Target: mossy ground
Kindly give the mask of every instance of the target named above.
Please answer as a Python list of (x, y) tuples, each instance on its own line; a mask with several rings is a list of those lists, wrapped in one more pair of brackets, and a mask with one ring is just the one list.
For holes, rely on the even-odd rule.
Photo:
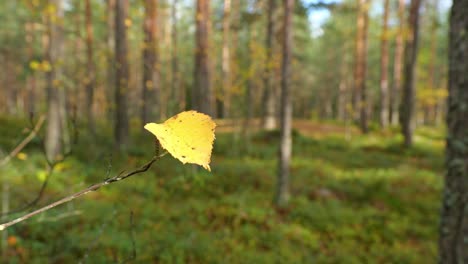
[[(313, 137), (302, 128), (294, 133), (294, 152), (291, 170), (291, 200), (288, 209), (277, 210), (271, 204), (276, 181), (277, 132), (255, 132), (247, 142), (237, 133), (217, 133), (210, 173), (190, 165), (183, 165), (168, 155), (146, 173), (112, 185), (12, 227), (8, 231), (10, 242), (7, 253), (9, 263), (102, 263), (121, 262), (132, 257), (133, 247), (136, 251), (135, 263), (435, 263), (437, 256), (437, 237), (440, 197), (443, 174), (443, 133), (442, 129), (422, 128), (417, 131), (414, 148), (406, 150), (401, 147), (401, 139), (396, 129), (362, 135), (353, 132), (347, 140), (342, 134), (325, 132)], [(153, 139), (149, 133), (134, 133), (133, 142), (127, 155), (117, 155), (112, 149), (111, 133), (102, 128), (97, 140), (92, 140), (83, 135), (75, 147), (73, 154), (56, 168), (40, 204), (45, 204), (106, 178), (106, 171), (110, 170), (112, 175), (126, 169), (135, 167), (149, 159), (153, 150)], [(35, 140), (23, 151), (27, 156), (26, 160), (15, 159), (1, 170), (1, 176), (11, 184), (11, 208), (18, 206), (35, 197), (45, 174), (45, 162), (39, 148), (39, 140)], [(0, 145), (4, 152), (9, 150), (22, 138), (21, 133), (26, 122), (9, 119), (0, 119)], [(133, 211), (133, 226), (129, 219)]]

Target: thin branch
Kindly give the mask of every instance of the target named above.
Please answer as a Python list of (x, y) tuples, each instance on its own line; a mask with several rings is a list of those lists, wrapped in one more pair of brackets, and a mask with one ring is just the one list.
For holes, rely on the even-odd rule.
[(14, 157), (35, 137), (42, 126), (45, 120), (45, 116), (43, 115), (42, 114), (32, 130), (27, 137), (22, 140), (7, 156), (0, 161), (0, 167), (4, 166), (5, 165)]
[(90, 192), (96, 191), (103, 186), (116, 182), (123, 180), (137, 174), (142, 173), (148, 170), (152, 165), (155, 162), (168, 153), (163, 154), (158, 156), (154, 156), (150, 161), (138, 168), (132, 171), (126, 173), (122, 173), (111, 178), (109, 178), (104, 181), (90, 186), (80, 191), (63, 198), (55, 202), (24, 215), (13, 220), (0, 225), (0, 231), (5, 229), (18, 223), (28, 219), (36, 215), (51, 209), (59, 205), (66, 203), (84, 195)]

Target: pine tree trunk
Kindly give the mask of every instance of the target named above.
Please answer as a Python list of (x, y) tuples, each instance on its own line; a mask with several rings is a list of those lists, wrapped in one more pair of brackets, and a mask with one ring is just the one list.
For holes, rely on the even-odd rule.
[(405, 63), (404, 67), (404, 78), (402, 96), (402, 100), (400, 106), (400, 120), (402, 129), (402, 133), (404, 137), (404, 147), (410, 147), (413, 143), (414, 118), (415, 102), (415, 73), (418, 45), (419, 23), (419, 9), (421, 0), (411, 0), (410, 11), (408, 19), (409, 30), (410, 34), (405, 43), (405, 54), (404, 59)]
[(468, 164), (468, 74), (468, 36), (467, 32), (468, 26), (468, 0), (454, 0), (451, 12), (449, 40), (449, 89), (447, 121), (446, 168), (445, 182), (441, 215), (439, 243), (440, 254), (439, 263), (459, 264), (468, 262)]
[(381, 43), (380, 71), (380, 122), (380, 126), (383, 128), (387, 127), (389, 118), (388, 99), (388, 64), (389, 60), (388, 47), (388, 28), (389, 6), (389, 0), (384, 0), (384, 11), (382, 24)]
[(128, 9), (128, 0), (116, 0), (115, 10), (115, 54), (116, 58), (115, 89), (115, 105), (116, 109), (115, 126), (115, 139), (118, 149), (122, 150), (126, 148), (129, 140), (129, 123), (127, 109), (128, 86), (129, 76), (127, 46), (127, 37), (125, 21), (127, 19)]
[(175, 112), (177, 113), (185, 109), (185, 90), (180, 86), (179, 75), (179, 67), (178, 50), (178, 46), (177, 15), (177, 6), (178, 0), (173, 0), (171, 8), (171, 49), (172, 53), (171, 64), (171, 72), (172, 70), (171, 77), (172, 75), (171, 88), (173, 97), (172, 99), (175, 105)]
[(143, 81), (142, 85), (143, 89), (142, 94), (142, 98), (141, 119), (143, 124), (145, 124), (152, 120), (158, 120), (161, 110), (159, 86), (160, 86), (158, 69), (156, 68), (158, 59), (156, 35), (157, 36), (157, 0), (145, 0), (145, 16), (143, 24), (144, 36), (143, 55), (142, 53), (143, 61)]
[(115, 108), (113, 100), (115, 92), (114, 93), (115, 83), (115, 74), (116, 70), (115, 65), (115, 55), (114, 53), (115, 47), (115, 0), (106, 0), (106, 5), (107, 11), (106, 15), (107, 20), (106, 37), (106, 64), (107, 68), (106, 77), (106, 97), (108, 98), (106, 103), (107, 111), (107, 116), (111, 121), (115, 115)]
[(194, 86), (192, 92), (192, 108), (203, 113), (211, 115), (212, 113), (212, 98), (211, 75), (211, 69), (209, 51), (210, 53), (209, 40), (210, 28), (209, 24), (210, 10), (209, 0), (197, 0), (196, 19), (196, 43), (195, 58), (194, 81)]
[(280, 122), (280, 140), (279, 163), (277, 188), (275, 200), (275, 204), (280, 207), (286, 206), (289, 199), (290, 164), (292, 153), (292, 115), (291, 92), (291, 66), (292, 54), (293, 36), (292, 19), (294, 7), (294, 0), (283, 0), (284, 10), (283, 33), (283, 43), (281, 79), (281, 104), (280, 111), (281, 115)]
[(263, 128), (266, 130), (272, 130), (276, 128), (276, 124), (275, 105), (276, 102), (273, 90), (274, 86), (272, 85), (273, 51), (273, 41), (274, 19), (274, 12), (276, 9), (276, 0), (268, 0), (268, 5), (267, 9), (268, 14), (266, 44), (265, 42), (266, 50), (266, 59), (264, 77), (264, 90), (262, 104), (263, 102)]
[(93, 104), (95, 84), (95, 67), (93, 55), (93, 37), (92, 14), (92, 10), (90, 0), (85, 0), (85, 10), (86, 40), (86, 44), (87, 66), (87, 74), (85, 86), (86, 88), (86, 110), (88, 126), (89, 131), (94, 135), (95, 133), (94, 115), (93, 110)]
[[(366, 82), (367, 48), (368, 15), (369, 0), (358, 0), (358, 9), (357, 24), (356, 43), (355, 66), (354, 79), (355, 77), (354, 97), (357, 97), (358, 93), (360, 96), (360, 101), (354, 103), (355, 107), (355, 110), (359, 111), (360, 115), (359, 122), (361, 131), (364, 133), (368, 133), (368, 122), (367, 103)], [(354, 98), (355, 102), (358, 99)]]
[(399, 91), (401, 91), (403, 62), (404, 44), (404, 35), (405, 21), (404, 23), (405, 0), (398, 0), (398, 12), (399, 26), (398, 31), (396, 36), (394, 61), (393, 76), (393, 83), (389, 95), (389, 122), (392, 124), (398, 124), (398, 105)]

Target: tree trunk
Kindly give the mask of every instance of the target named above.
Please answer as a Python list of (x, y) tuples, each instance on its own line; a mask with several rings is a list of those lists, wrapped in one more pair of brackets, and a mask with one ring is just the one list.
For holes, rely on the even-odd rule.
[(231, 12), (231, 0), (224, 0), (223, 28), (222, 58), (222, 69), (223, 91), (223, 100), (222, 104), (223, 108), (223, 118), (230, 118), (231, 98), (231, 84), (232, 86), (231, 77), (231, 70), (230, 63), (231, 65), (230, 56), (230, 42)]
[(468, 74), (468, 36), (466, 32), (468, 28), (468, 0), (454, 0), (451, 12), (450, 22), (449, 45), (449, 89), (447, 123), (446, 164), (447, 171), (445, 177), (445, 184), (443, 194), (440, 228), (439, 244), (440, 252), (439, 263), (446, 263), (455, 264), (468, 263), (468, 159)]
[(157, 34), (157, 0), (145, 0), (145, 16), (143, 24), (144, 35), (143, 58), (143, 81), (142, 85), (143, 89), (142, 94), (142, 98), (141, 119), (143, 124), (147, 123), (151, 120), (158, 120), (161, 110), (159, 86), (159, 75), (157, 67), (156, 69), (158, 59), (157, 46), (157, 42), (156, 38)]
[(85, 9), (86, 41), (87, 68), (87, 74), (85, 86), (86, 88), (86, 112), (89, 132), (90, 131), (94, 136), (95, 132), (94, 116), (93, 109), (93, 105), (95, 82), (95, 72), (96, 70), (94, 62), (93, 53), (93, 37), (92, 16), (91, 5), (90, 0), (85, 0)]
[[(26, 110), (29, 115), (34, 115), (35, 111), (35, 104), (36, 82), (36, 69), (28, 69), (30, 70), (27, 77), (26, 83), (27, 89)], [(28, 61), (31, 62), (34, 60), (34, 56), (35, 28), (35, 23), (32, 21), (28, 21), (25, 25)]]
[(366, 78), (367, 52), (367, 42), (368, 20), (368, 16), (369, 0), (358, 0), (357, 32), (356, 39), (355, 70), (354, 74), (355, 90), (355, 96), (356, 98), (358, 93), (360, 96), (360, 103), (354, 103), (356, 107), (360, 114), (359, 122), (361, 130), (364, 134), (368, 132), (368, 117), (367, 109)]
[(437, 36), (438, 28), (438, 0), (434, 0), (428, 8), (430, 9), (431, 20), (430, 41), (430, 46), (429, 69), (429, 86), (433, 92), (433, 96), (434, 100), (433, 105), (429, 106), (431, 107), (429, 115), (429, 122), (435, 125), (437, 121), (438, 105), (439, 98), (436, 97), (437, 91), (436, 77), (437, 75), (437, 50), (438, 40)]
[(106, 49), (106, 61), (107, 65), (106, 80), (106, 91), (107, 103), (106, 105), (107, 109), (107, 116), (111, 121), (114, 116), (115, 107), (112, 99), (115, 93), (114, 89), (115, 85), (115, 74), (116, 70), (115, 65), (115, 56), (114, 52), (115, 48), (115, 13), (113, 17), (113, 13), (115, 12), (115, 0), (106, 0), (106, 6), (107, 10), (106, 14), (107, 18), (106, 41), (107, 42)]
[(280, 142), (279, 161), (278, 180), (275, 201), (276, 205), (281, 207), (287, 205), (290, 196), (289, 191), (290, 164), (292, 153), (292, 115), (291, 92), (291, 66), (292, 54), (293, 36), (292, 19), (294, 7), (294, 0), (283, 0), (284, 5), (283, 38), (282, 71), (281, 69), (281, 105), (280, 110), (281, 114), (280, 123)]
[(404, 70), (405, 74), (404, 77), (402, 99), (400, 106), (400, 120), (402, 129), (402, 133), (404, 137), (404, 146), (408, 147), (412, 146), (414, 125), (413, 119), (415, 106), (415, 69), (417, 56), (419, 25), (419, 9), (421, 0), (411, 0), (410, 11), (408, 19), (408, 23), (409, 35), (405, 42), (405, 55), (404, 59), (405, 61)]
[(384, 11), (382, 24), (381, 43), (380, 71), (380, 126), (383, 128), (387, 127), (389, 118), (388, 99), (388, 65), (389, 59), (388, 48), (388, 28), (389, 6), (389, 0), (384, 0)]
[(63, 84), (62, 67), (58, 61), (63, 58), (63, 10), (61, 0), (53, 0), (49, 3), (55, 6), (55, 14), (49, 14), (47, 18), (48, 28), (48, 39), (46, 55), (46, 60), (50, 62), (51, 66), (51, 70), (47, 72), (46, 76), (47, 84), (47, 101), (48, 105), (46, 134), (45, 139), (45, 145), (47, 156), (49, 160), (54, 160), (60, 157), (67, 146), (68, 138), (66, 122), (65, 92)]
[(273, 55), (273, 41), (274, 19), (274, 12), (276, 8), (276, 0), (268, 0), (268, 5), (267, 9), (268, 14), (266, 44), (265, 42), (266, 50), (266, 59), (264, 77), (263, 109), (263, 128), (266, 130), (272, 130), (276, 128), (275, 102), (276, 102), (274, 95), (272, 81)]
[(115, 105), (116, 109), (115, 126), (115, 138), (117, 147), (121, 150), (125, 149), (129, 140), (129, 123), (127, 109), (128, 85), (129, 74), (127, 52), (127, 38), (125, 20), (127, 19), (128, 9), (128, 0), (116, 0), (115, 23), (115, 46), (116, 66), (115, 81), (116, 79), (115, 88)]
[(171, 72), (172, 79), (171, 84), (171, 88), (173, 97), (172, 99), (174, 103), (175, 107), (175, 112), (179, 112), (185, 110), (185, 90), (180, 86), (179, 75), (179, 66), (178, 51), (178, 47), (177, 16), (177, 0), (173, 0), (171, 8), (171, 43), (172, 49), (171, 68), (172, 74)]
[(210, 53), (209, 40), (210, 28), (209, 23), (210, 7), (209, 0), (197, 0), (196, 19), (196, 43), (195, 58), (194, 81), (194, 85), (192, 95), (192, 108), (203, 113), (210, 115), (212, 114), (212, 98), (211, 75), (211, 69), (209, 51)]
[(403, 62), (404, 44), (405, 25), (404, 21), (405, 5), (405, 0), (398, 0), (398, 8), (399, 28), (396, 36), (395, 51), (394, 63), (393, 74), (393, 83), (389, 95), (389, 122), (392, 124), (396, 124), (398, 121), (398, 95), (401, 90)]

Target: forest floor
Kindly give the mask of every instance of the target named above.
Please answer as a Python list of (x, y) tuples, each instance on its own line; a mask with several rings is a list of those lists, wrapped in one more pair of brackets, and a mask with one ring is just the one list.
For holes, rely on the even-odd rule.
[[(440, 193), (442, 187), (444, 136), (444, 130), (424, 127), (417, 130), (414, 147), (406, 150), (401, 147), (402, 139), (396, 128), (361, 136), (353, 126), (346, 128), (338, 124), (299, 120), (295, 122), (293, 156), (291, 175), (291, 201), (288, 210), (277, 210), (271, 204), (276, 182), (276, 161), (279, 132), (253, 132), (247, 139), (235, 126), (221, 123), (216, 138), (211, 165), (212, 173), (189, 165), (184, 165), (167, 155), (145, 173), (102, 188), (98, 191), (16, 225), (8, 230), (7, 251), (3, 253), (10, 263), (102, 263), (132, 261), (136, 263), (435, 263), (437, 258), (437, 241)], [(91, 139), (82, 132), (73, 154), (55, 168), (39, 205), (44, 205), (106, 178), (109, 170), (111, 176), (125, 169), (131, 169), (151, 158), (153, 142), (152, 136), (142, 131), (135, 132), (127, 155), (118, 155), (112, 151), (112, 139), (110, 129), (103, 128), (97, 139)], [(18, 207), (35, 197), (47, 173), (44, 158), (39, 150), (40, 142), (36, 138), (19, 156), (0, 169), (3, 180), (10, 184), (10, 208)], [(11, 149), (22, 139), (27, 122), (11, 119), (0, 118), (0, 147), (4, 153)]]

